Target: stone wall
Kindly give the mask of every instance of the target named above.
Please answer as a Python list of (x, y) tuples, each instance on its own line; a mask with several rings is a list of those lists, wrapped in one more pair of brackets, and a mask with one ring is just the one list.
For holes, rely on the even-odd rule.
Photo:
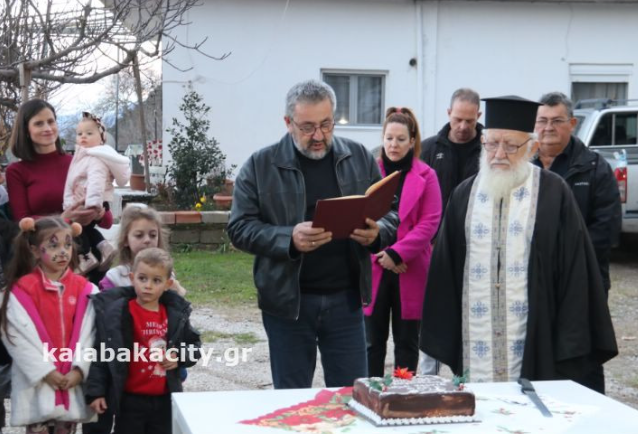
[(230, 242), (226, 234), (225, 230), (229, 217), (229, 211), (161, 211), (160, 213), (163, 222), (170, 231), (170, 244), (173, 249), (187, 248), (191, 249), (210, 250), (216, 250), (222, 247), (229, 248)]

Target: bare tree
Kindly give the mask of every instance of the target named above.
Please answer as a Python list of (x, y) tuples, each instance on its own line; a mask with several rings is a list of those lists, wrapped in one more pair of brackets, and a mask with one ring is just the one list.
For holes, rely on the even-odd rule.
[(135, 59), (153, 59), (160, 56), (170, 64), (170, 60), (167, 56), (177, 45), (195, 50), (207, 57), (218, 59), (224, 59), (229, 53), (216, 57), (204, 53), (201, 48), (206, 39), (192, 45), (184, 44), (171, 35), (172, 30), (190, 23), (185, 21), (186, 13), (201, 4), (199, 0), (104, 0), (100, 7), (95, 0), (0, 0), (0, 105), (15, 110), (21, 100), (28, 100), (30, 87), (33, 86), (35, 95), (42, 96), (64, 84), (73, 83), (92, 83), (134, 65)]
[[(105, 83), (103, 91), (99, 98), (95, 100), (91, 106), (91, 111), (99, 114), (103, 114), (116, 111), (116, 105), (120, 105), (121, 109), (137, 104), (137, 98), (133, 71), (126, 69), (101, 81)], [(153, 70), (148, 70), (143, 72), (141, 78), (145, 101), (152, 94), (158, 86), (161, 86), (161, 76)]]

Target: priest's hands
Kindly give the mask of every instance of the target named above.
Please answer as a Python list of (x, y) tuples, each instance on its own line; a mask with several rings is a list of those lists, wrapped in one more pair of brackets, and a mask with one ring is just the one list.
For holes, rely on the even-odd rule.
[(368, 227), (365, 229), (355, 229), (350, 236), (351, 239), (357, 242), (363, 246), (368, 246), (373, 243), (376, 239), (379, 233), (379, 227), (375, 221), (369, 218), (366, 218), (366, 223)]
[(297, 224), (293, 229), (292, 238), (295, 249), (300, 252), (309, 252), (313, 251), (332, 240), (332, 232), (327, 232), (322, 228), (313, 228), (311, 220)]

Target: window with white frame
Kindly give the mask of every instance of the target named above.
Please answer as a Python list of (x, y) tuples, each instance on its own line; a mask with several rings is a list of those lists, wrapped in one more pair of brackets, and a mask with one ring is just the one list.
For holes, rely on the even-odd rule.
[(633, 73), (633, 64), (618, 63), (614, 64), (599, 64), (573, 63), (569, 65), (571, 84), (571, 99), (575, 102), (592, 99), (609, 99), (622, 100), (627, 99), (628, 91), (628, 83)]
[(572, 100), (576, 102), (591, 99), (602, 99), (625, 100), (627, 99), (627, 91), (628, 83), (624, 82), (611, 83), (607, 82), (574, 82), (572, 85)]
[(337, 125), (375, 126), (383, 124), (384, 104), (385, 73), (375, 72), (342, 72), (324, 70), (322, 74), (323, 81), (330, 85), (335, 91), (337, 99), (337, 109), (335, 115), (335, 120)]

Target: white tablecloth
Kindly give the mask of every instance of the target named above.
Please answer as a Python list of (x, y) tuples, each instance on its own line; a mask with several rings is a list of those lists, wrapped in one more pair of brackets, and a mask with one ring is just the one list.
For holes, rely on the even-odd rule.
[[(449, 433), (502, 434), (506, 433), (533, 434), (638, 434), (638, 411), (625, 405), (570, 381), (533, 382), (537, 391), (554, 414), (554, 418), (545, 418), (520, 391), (520, 386), (515, 383), (488, 383), (467, 385), (477, 396), (477, 414), (481, 422), (475, 423), (387, 427), (376, 428), (364, 419), (357, 418), (355, 424), (327, 431), (334, 433), (408, 433), (419, 434), (444, 432)], [(321, 389), (297, 389), (293, 390), (276, 390), (182, 393), (173, 394), (173, 434), (244, 433), (259, 433), (266, 434), (286, 431), (271, 428), (240, 424), (241, 420), (254, 419), (282, 408), (313, 399)]]

